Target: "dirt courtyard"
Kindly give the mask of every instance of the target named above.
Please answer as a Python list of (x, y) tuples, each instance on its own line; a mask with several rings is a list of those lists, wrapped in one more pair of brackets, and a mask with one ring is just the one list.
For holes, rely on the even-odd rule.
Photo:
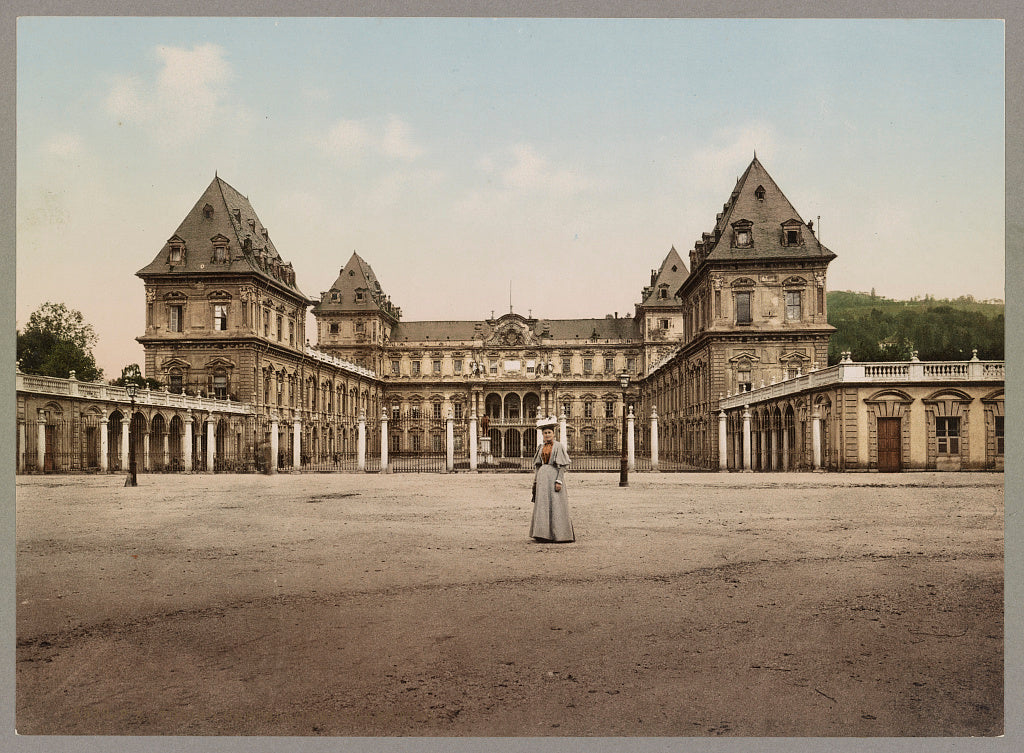
[(628, 488), (619, 488), (617, 474), (569, 474), (568, 490), (577, 543), (546, 546), (529, 540), (530, 475), (140, 475), (137, 488), (123, 488), (123, 476), (38, 476), (17, 478), (17, 595), (16, 722), (20, 734), (137, 735), (459, 736), (994, 736), (1003, 731), (1003, 476), (998, 474), (632, 474)]

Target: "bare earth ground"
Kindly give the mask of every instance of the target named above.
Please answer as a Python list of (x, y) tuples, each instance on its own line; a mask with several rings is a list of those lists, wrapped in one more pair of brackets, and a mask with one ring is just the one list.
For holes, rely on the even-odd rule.
[(21, 477), (17, 484), (17, 727), (20, 734), (440, 736), (992, 736), (1003, 730), (1003, 476), (994, 474), (633, 474), (628, 488), (619, 488), (617, 473), (568, 476), (576, 544), (542, 545), (528, 540), (530, 475), (420, 475), (140, 476), (138, 488), (123, 488), (123, 477)]

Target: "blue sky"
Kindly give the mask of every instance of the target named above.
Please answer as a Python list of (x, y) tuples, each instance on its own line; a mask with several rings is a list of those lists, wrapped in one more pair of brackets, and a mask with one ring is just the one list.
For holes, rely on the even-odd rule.
[(1003, 298), (1004, 226), (1003, 25), (996, 21), (900, 20), (272, 19), (67, 18), (21, 18), (18, 24), (17, 318), (19, 327), (44, 300), (59, 300), (82, 311), (101, 337), (95, 354), (109, 378), (142, 359), (143, 285), (134, 273), (151, 261), (216, 173), (249, 198), (285, 260), (294, 263), (300, 288), (312, 298), (329, 287), (354, 249), (369, 262), (406, 319), (475, 319), (508, 310), (510, 285), (515, 311), (553, 319), (631, 312), (643, 286), (674, 244), (684, 257), (713, 220), (755, 152), (805, 220), (815, 219), (822, 241), (838, 254), (829, 271), (830, 290), (871, 290), (896, 299), (921, 295)]

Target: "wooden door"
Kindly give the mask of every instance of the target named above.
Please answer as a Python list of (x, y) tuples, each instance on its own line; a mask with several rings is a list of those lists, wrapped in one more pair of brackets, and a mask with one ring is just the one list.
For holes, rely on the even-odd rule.
[(882, 472), (898, 472), (901, 468), (901, 418), (878, 418), (878, 470)]

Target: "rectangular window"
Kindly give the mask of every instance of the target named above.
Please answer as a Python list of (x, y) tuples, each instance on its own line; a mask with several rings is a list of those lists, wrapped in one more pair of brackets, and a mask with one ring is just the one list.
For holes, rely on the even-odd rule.
[(282, 405), (283, 397), (283, 386), (284, 388), (283, 380), (277, 380), (277, 396), (276, 401), (278, 406)]
[(270, 325), (270, 310), (265, 308), (263, 311), (264, 319), (264, 333), (263, 331), (264, 337), (269, 337), (270, 331), (269, 329)]
[(222, 374), (218, 374), (213, 376), (213, 385), (214, 397), (222, 400), (227, 398), (227, 376)]
[(571, 374), (571, 358), (562, 358), (562, 364), (561, 369), (563, 374)]
[(413, 360), (411, 363), (411, 368), (412, 376), (420, 376), (420, 369), (421, 365), (419, 360)]
[(365, 334), (365, 322), (357, 322), (354, 326), (354, 330), (356, 334)]
[(364, 295), (363, 291), (357, 291), (355, 295), (355, 301), (358, 303), (362, 303), (364, 299)]
[(411, 434), (411, 447), (412, 451), (417, 452), (421, 451), (422, 448), (421, 445), (422, 440), (420, 434)]
[(585, 374), (593, 374), (593, 358), (584, 358), (584, 365), (583, 369)]
[(432, 415), (433, 419), (438, 420), (442, 418), (442, 407), (441, 403), (432, 403)]
[(453, 370), (455, 374), (461, 374), (463, 370), (463, 359), (453, 359)]
[(593, 418), (593, 401), (586, 401), (584, 404), (584, 418)]
[(169, 307), (169, 316), (168, 329), (172, 332), (183, 332), (183, 305), (174, 304)]
[(463, 405), (460, 403), (455, 403), (453, 407), (454, 415), (454, 419), (459, 420), (463, 419)]
[(659, 325), (660, 329), (665, 330), (669, 329), (670, 325), (670, 320), (664, 318), (659, 320)]
[(432, 451), (436, 453), (444, 452), (443, 436), (439, 434), (433, 434), (431, 438), (432, 442)]
[(176, 394), (181, 394), (183, 390), (183, 378), (181, 374), (169, 374), (169, 392)]
[(276, 321), (276, 332), (278, 342), (283, 340), (283, 316), (277, 316)]
[(419, 404), (415, 404), (410, 407), (410, 418), (416, 420), (421, 419), (421, 407)]
[(222, 263), (226, 261), (226, 247), (219, 245), (214, 247), (213, 261), (217, 263)]
[(333, 322), (329, 324), (329, 330), (330, 334), (338, 334), (339, 330), (339, 326), (337, 322)]
[(498, 371), (498, 365), (496, 361), (489, 361), (489, 372), (493, 375), (497, 375)]
[(994, 416), (995, 448), (997, 455), (1004, 455), (1004, 416)]
[(294, 346), (294, 322), (290, 319), (288, 323), (289, 343), (290, 346)]
[(825, 290), (822, 286), (817, 289), (817, 294), (818, 301), (817, 312), (820, 316), (825, 313)]
[(606, 374), (614, 373), (614, 359), (606, 357), (605, 359), (604, 370)]
[(181, 263), (182, 259), (182, 246), (171, 246), (170, 250), (169, 259), (170, 264), (177, 264)]
[(785, 295), (786, 305), (786, 319), (793, 321), (801, 319), (801, 291), (786, 291)]
[(614, 409), (615, 405), (614, 401), (605, 401), (605, 418), (615, 418), (615, 413)]
[(735, 293), (736, 315), (736, 322), (740, 324), (747, 324), (752, 322), (751, 309), (751, 294), (748, 290)]
[(432, 370), (433, 374), (438, 375), (441, 373), (441, 360), (436, 360), (436, 359), (432, 361)]
[(391, 360), (391, 374), (394, 376), (400, 376), (400, 360)]
[(627, 373), (633, 374), (636, 370), (636, 358), (627, 358)]
[(571, 402), (563, 402), (562, 407), (562, 412), (566, 418), (571, 418)]
[(213, 325), (214, 330), (223, 331), (227, 330), (227, 306), (222, 304), (214, 304)]
[(959, 433), (960, 421), (959, 417), (936, 417), (937, 450), (939, 454), (946, 455), (958, 455), (960, 451), (959, 444)]

